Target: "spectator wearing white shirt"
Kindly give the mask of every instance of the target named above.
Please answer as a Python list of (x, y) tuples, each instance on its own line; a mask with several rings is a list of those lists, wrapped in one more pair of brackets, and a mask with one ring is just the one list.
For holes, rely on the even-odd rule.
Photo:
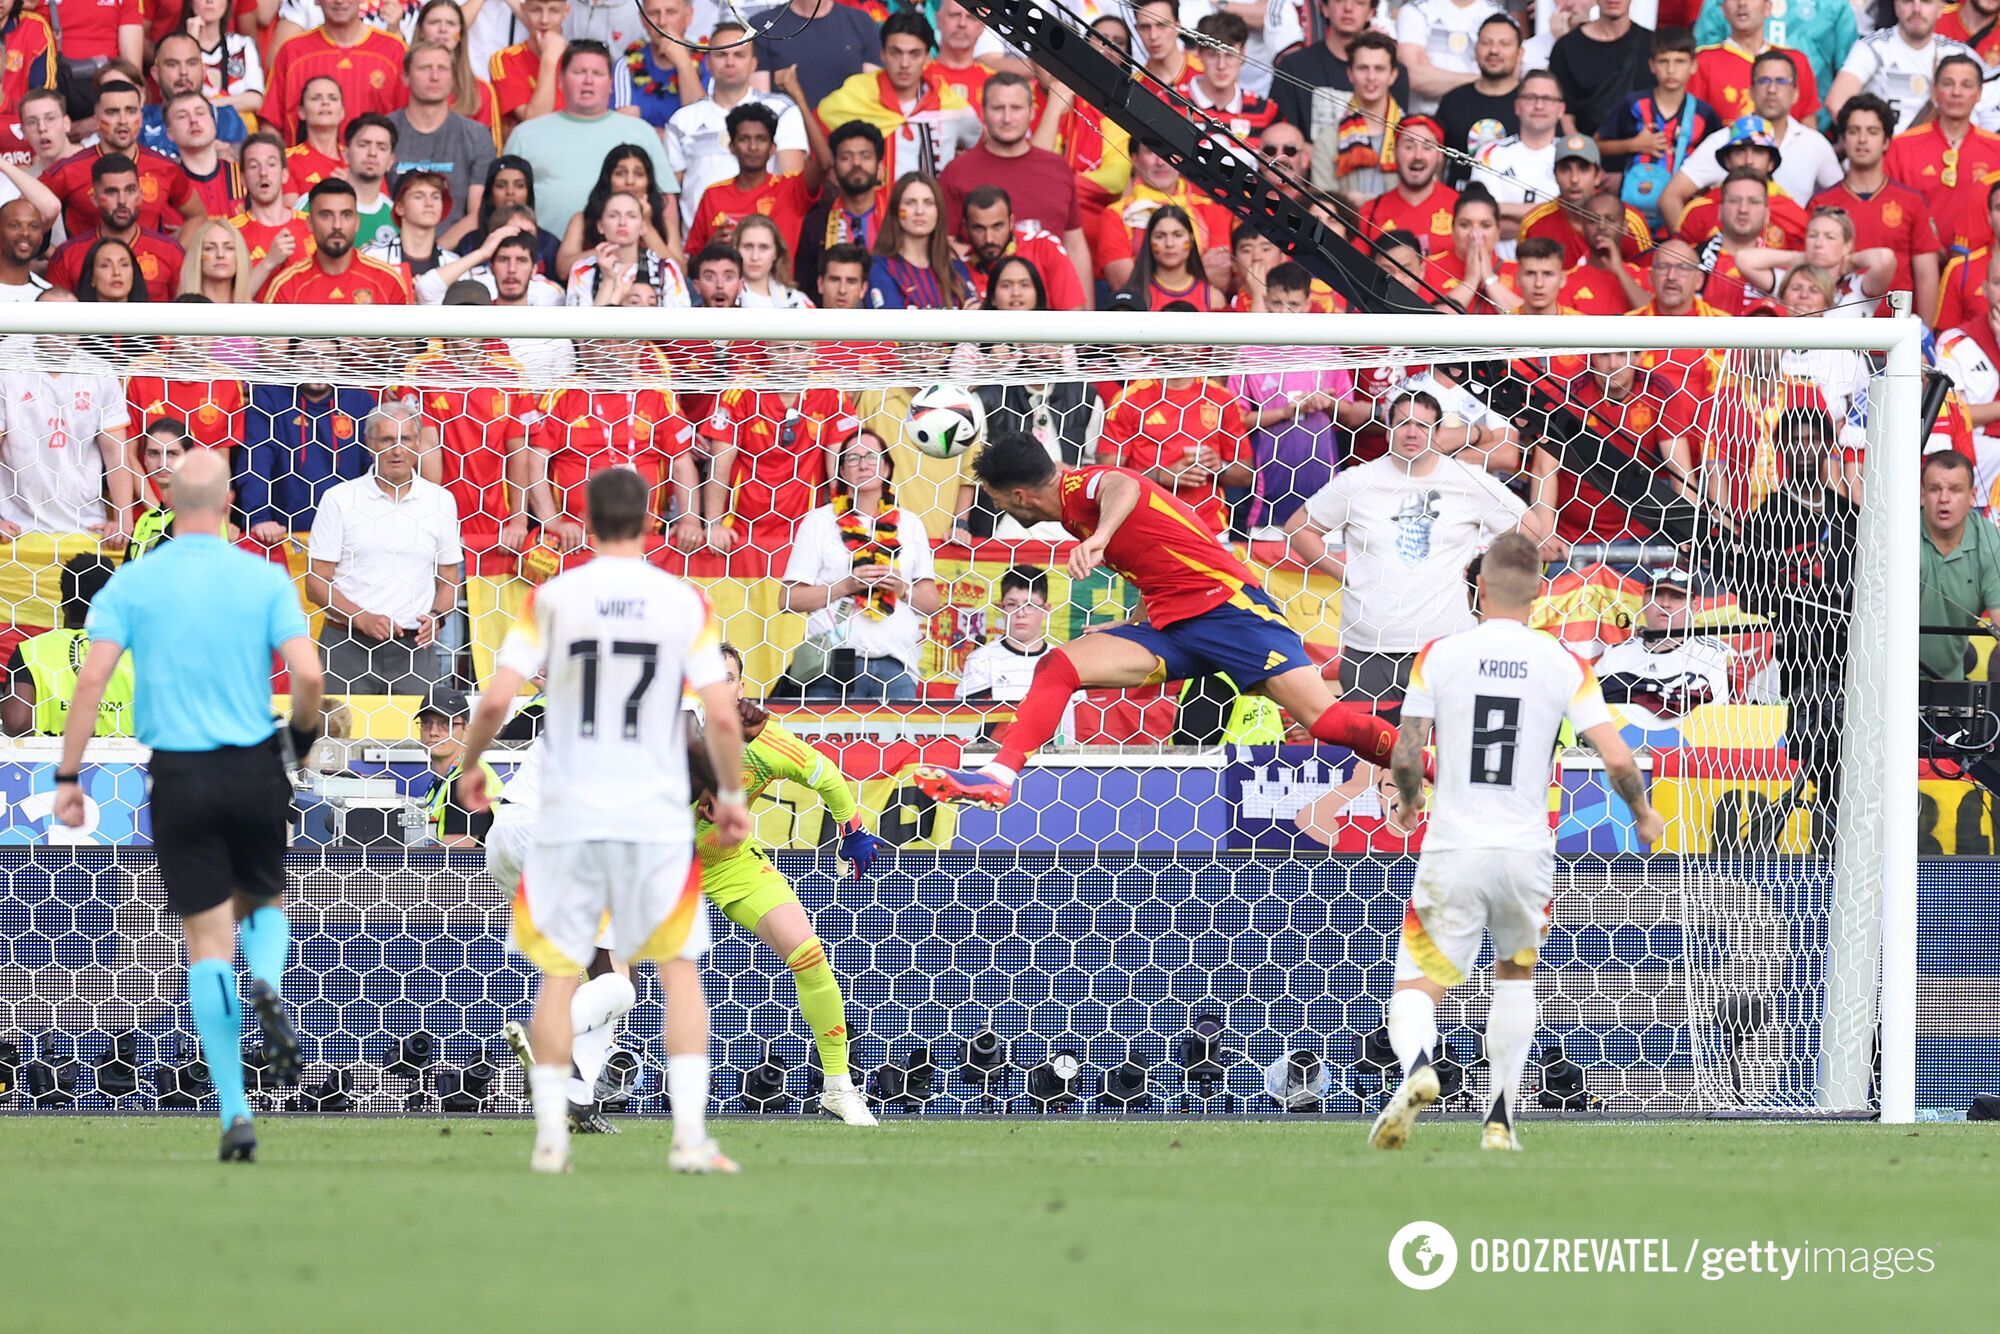
[(783, 94), (758, 92), (751, 86), (757, 65), (752, 45), (731, 45), (747, 36), (744, 27), (727, 21), (716, 26), (717, 44), (708, 51), (706, 63), (711, 85), (708, 96), (681, 107), (669, 120), (664, 132), (666, 162), (679, 180), (683, 224), (692, 224), (702, 195), (711, 185), (737, 177), (740, 168), (728, 145), (727, 114), (745, 101), (766, 106), (778, 115), (773, 172), (780, 177), (803, 171), (809, 144), (799, 108)]
[[(1926, 108), (1938, 63), (1950, 55), (1965, 55), (1984, 65), (1977, 53), (1964, 43), (1936, 35), (1935, 28), (1944, 8), (1943, 0), (1894, 0), (1896, 23), (1859, 39), (1849, 51), (1824, 101), (1829, 115), (1837, 116), (1848, 99), (1865, 90), (1883, 98), (1896, 112), (1896, 125), (1908, 129)], [(2000, 96), (1993, 82), (1987, 82), (1973, 119), (1982, 129), (2000, 128)]]
[[(628, 194), (612, 194), (604, 202), (588, 233), (601, 237), (591, 254), (579, 260), (570, 270), (566, 300), (568, 305), (622, 304), (623, 284), (638, 283), (651, 288), (658, 305), (683, 308), (690, 306), (690, 293), (679, 266), (670, 258), (648, 247), (644, 242), (645, 220), (639, 200)], [(607, 271), (621, 280), (615, 284), (601, 281)], [(618, 288), (617, 300), (611, 293)]]
[[(485, 303), (500, 307), (547, 307), (564, 305), (565, 289), (535, 273), (537, 236), (532, 223), (518, 218), (497, 224), (477, 250), (418, 276), (413, 287), (419, 305), (472, 304), (466, 296), (451, 297), (452, 289), (475, 283), (488, 295)], [(554, 384), (574, 372), (574, 347), (568, 339), (521, 337), (506, 339), (509, 351), (537, 384)]]
[(1396, 22), (1401, 61), (1410, 81), (1413, 113), (1434, 114), (1443, 95), (1476, 79), (1479, 71), (1473, 55), (1480, 28), (1489, 17), (1506, 12), (1495, 0), (1408, 0), (1397, 13)]
[(108, 362), (94, 356), (64, 348), (70, 369), (52, 373), (30, 370), (0, 370), (0, 537), (11, 539), (25, 532), (101, 532), (110, 547), (121, 547), (130, 533), (137, 477), (126, 462), (130, 417), (123, 388)]
[(449, 665), (438, 646), (438, 632), (455, 607), (463, 561), (456, 501), (449, 491), (418, 476), (421, 416), (410, 404), (394, 401), (381, 404), (366, 420), (362, 435), (375, 460), (370, 473), (332, 487), (323, 497), (315, 515), (309, 547), (308, 596), (327, 613), (321, 636), (329, 692), (346, 694), (425, 694), (449, 678)]
[(922, 517), (897, 509), (890, 486), (893, 468), (880, 438), (865, 430), (850, 439), (843, 449), (833, 503), (807, 512), (794, 532), (792, 553), (783, 575), (782, 609), (807, 615), (806, 638), (788, 673), (809, 700), (884, 701), (916, 699), (925, 620), (943, 606)]
[(1499, 258), (1512, 260), (1520, 223), (1529, 210), (1559, 195), (1554, 173), (1556, 144), (1566, 103), (1558, 80), (1545, 70), (1536, 70), (1523, 78), (1514, 97), (1520, 132), (1501, 140), (1478, 153), (1472, 179), (1484, 185), (1500, 206), (1503, 239), (1498, 249)]
[[(1527, 506), (1484, 470), (1442, 455), (1434, 443), (1445, 412), (1435, 397), (1418, 391), (1394, 398), (1389, 413), (1389, 454), (1339, 473), (1284, 525), (1293, 551), (1307, 566), (1321, 565), (1333, 571), (1342, 583), (1340, 684), (1343, 697), (1373, 702), (1378, 712), (1398, 711), (1418, 649), (1431, 640), (1471, 628), (1476, 621), (1466, 596), (1465, 565), (1497, 536), (1520, 527)], [(1344, 534), (1345, 552), (1328, 551), (1326, 538)]]
[[(960, 701), (1014, 703), (1026, 697), (1037, 665), (1054, 649), (1046, 634), (1051, 611), (1047, 572), (1033, 567), (1015, 565), (1000, 577), (996, 607), (1002, 633), (973, 650), (964, 663), (955, 693)], [(1074, 697), (1064, 715), (1058, 737), (1074, 739)]]
[(1641, 610), (1642, 633), (1606, 649), (1596, 660), (1595, 670), (1612, 713), (1621, 724), (1653, 729), (1677, 727), (1690, 712), (1704, 704), (1731, 703), (1730, 675), (1734, 652), (1723, 639), (1691, 632), (1693, 577), (1686, 569), (1663, 568), (1649, 574), (1647, 595)]
[[(1766, 122), (1780, 155), (1771, 179), (1791, 198), (1803, 206), (1820, 192), (1842, 183), (1843, 171), (1833, 146), (1815, 129), (1790, 115), (1798, 97), (1797, 74), (1788, 55), (1773, 50), (1759, 55), (1753, 63), (1751, 102), (1756, 114)], [(1669, 182), (1659, 202), (1663, 216), (1675, 227), (1691, 200), (1721, 184), (1728, 171), (1719, 159), (1731, 141), (1732, 127), (1726, 125), (1699, 143)]]

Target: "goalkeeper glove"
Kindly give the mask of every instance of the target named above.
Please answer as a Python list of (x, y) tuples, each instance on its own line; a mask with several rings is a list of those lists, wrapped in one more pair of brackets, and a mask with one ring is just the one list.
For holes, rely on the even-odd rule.
[(885, 845), (882, 840), (867, 832), (857, 816), (848, 822), (839, 843), (839, 856), (848, 873), (858, 880), (865, 874)]

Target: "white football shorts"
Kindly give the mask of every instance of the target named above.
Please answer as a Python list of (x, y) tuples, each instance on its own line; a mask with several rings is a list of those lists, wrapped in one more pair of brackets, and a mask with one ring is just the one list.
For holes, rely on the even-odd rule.
[(582, 972), (600, 943), (622, 962), (700, 958), (711, 947), (712, 939), (700, 884), (700, 868), (691, 845), (597, 841), (531, 845), (513, 896), (512, 946), (547, 972)]
[(1532, 967), (1548, 930), (1553, 892), (1554, 848), (1531, 851), (1512, 849), (1477, 849), (1431, 850), (1422, 850), (1398, 948), (1395, 977), (1399, 981), (1425, 977), (1447, 988), (1463, 982), (1478, 953), (1483, 932), (1492, 936), (1496, 960)]

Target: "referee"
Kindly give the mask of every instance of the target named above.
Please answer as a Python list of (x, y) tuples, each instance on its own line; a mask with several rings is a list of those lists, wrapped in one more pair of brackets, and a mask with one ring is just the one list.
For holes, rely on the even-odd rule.
[(75, 692), (56, 781), (55, 814), (66, 825), (79, 828), (87, 815), (79, 769), (107, 682), (127, 649), (135, 668), (134, 708), (136, 737), (150, 747), (150, 799), (154, 845), (170, 911), (181, 919), (187, 951), (189, 1003), (220, 1106), (222, 1161), (252, 1161), (257, 1144), (240, 1059), (241, 1004), (232, 964), (236, 923), (270, 1068), (281, 1084), (297, 1081), (299, 1045), (280, 992), (291, 932), (280, 902), (292, 791), (271, 717), (271, 653), (281, 652), (293, 690), (292, 744), (301, 762), (317, 736), (322, 694), (321, 666), (296, 594), (283, 569), (224, 542), (229, 482), (222, 451), (188, 454), (175, 475), (175, 540), (115, 574), (93, 602), (86, 625), (92, 643)]

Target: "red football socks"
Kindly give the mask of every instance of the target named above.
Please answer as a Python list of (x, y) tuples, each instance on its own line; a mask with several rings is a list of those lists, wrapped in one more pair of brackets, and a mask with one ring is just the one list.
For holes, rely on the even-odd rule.
[(1397, 729), (1367, 710), (1352, 704), (1335, 702), (1311, 724), (1310, 733), (1318, 741), (1346, 746), (1362, 757), (1379, 765), (1388, 763), (1398, 736)]
[(1016, 707), (1016, 717), (1003, 736), (995, 763), (1017, 773), (1025, 766), (1031, 754), (1045, 745), (1055, 736), (1070, 699), (1082, 686), (1078, 672), (1066, 653), (1055, 651), (1049, 653), (1037, 664), (1028, 694)]

